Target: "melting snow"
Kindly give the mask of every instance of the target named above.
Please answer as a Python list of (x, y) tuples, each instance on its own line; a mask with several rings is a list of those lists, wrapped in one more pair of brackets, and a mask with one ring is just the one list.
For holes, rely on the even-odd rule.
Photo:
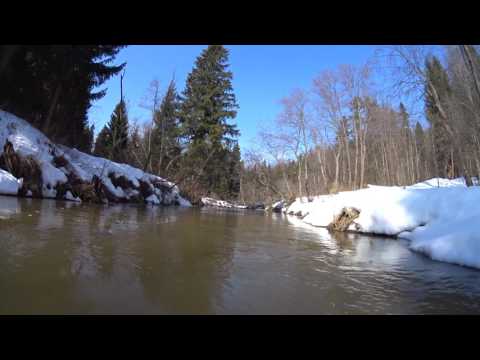
[(0, 169), (0, 194), (16, 195), (21, 187), (22, 185), (23, 179), (20, 179), (20, 180), (16, 178), (5, 170)]
[[(121, 187), (114, 186), (109, 176), (112, 175), (116, 178), (123, 176), (136, 187), (140, 187), (140, 181), (145, 182), (153, 192), (157, 190), (152, 184), (161, 185), (165, 191), (159, 191), (163, 194), (161, 203), (165, 205), (176, 204), (183, 206), (192, 206), (189, 202), (180, 196), (178, 186), (162, 178), (142, 171), (129, 165), (116, 163), (105, 159), (86, 154), (74, 149), (52, 143), (45, 135), (25, 121), (9, 113), (0, 110), (0, 154), (7, 141), (11, 142), (16, 153), (22, 156), (32, 156), (38, 163), (42, 172), (43, 186), (42, 193), (43, 197), (55, 198), (56, 194), (55, 186), (68, 182), (66, 174), (72, 173), (84, 181), (91, 181), (95, 175), (100, 178), (105, 186), (118, 198), (129, 199), (131, 195), (139, 194), (133, 189), (124, 191)], [(21, 186), (18, 180), (4, 170), (0, 174), (0, 194), (16, 194)], [(68, 164), (64, 167), (56, 168), (53, 161), (55, 156), (62, 156), (66, 159)], [(160, 204), (159, 196), (151, 195), (145, 200), (156, 204)], [(71, 193), (67, 192), (64, 198), (70, 200), (75, 199)]]
[(366, 189), (316, 197), (309, 203), (306, 198), (296, 200), (285, 212), (292, 214), (300, 211), (304, 217), (302, 221), (310, 225), (326, 227), (344, 207), (353, 207), (360, 210), (360, 216), (350, 225), (349, 230), (364, 233), (372, 233), (396, 236), (410, 240), (410, 249), (423, 253), (437, 260), (480, 268), (480, 238), (477, 222), (480, 217), (480, 187), (467, 187), (462, 179), (447, 180), (434, 178), (412, 186), (400, 187), (370, 186)]

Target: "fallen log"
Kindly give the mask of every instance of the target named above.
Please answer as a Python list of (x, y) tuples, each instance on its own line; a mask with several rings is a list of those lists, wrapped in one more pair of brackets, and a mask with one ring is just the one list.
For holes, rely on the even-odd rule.
[(361, 211), (352, 207), (344, 207), (340, 213), (340, 214), (336, 215), (332, 222), (326, 228), (331, 231), (339, 231), (343, 232), (348, 230), (349, 226), (352, 224), (355, 219), (359, 217)]

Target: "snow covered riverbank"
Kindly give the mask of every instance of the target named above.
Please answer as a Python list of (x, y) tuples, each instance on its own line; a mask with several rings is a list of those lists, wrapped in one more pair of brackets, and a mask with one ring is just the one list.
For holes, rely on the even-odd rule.
[(221, 208), (240, 209), (246, 209), (249, 208), (245, 205), (241, 205), (235, 204), (225, 201), (207, 197), (203, 197), (200, 202), (202, 206), (213, 207)]
[(298, 199), (284, 211), (288, 214), (295, 214), (301, 216), (303, 222), (315, 226), (327, 227), (344, 208), (354, 208), (360, 212), (358, 217), (349, 225), (348, 230), (358, 232), (394, 236), (410, 240), (410, 249), (423, 253), (436, 260), (474, 267), (480, 269), (480, 234), (477, 223), (480, 218), (480, 187), (467, 187), (462, 180), (432, 179), (425, 182), (406, 187), (370, 186), (366, 189), (316, 197), (310, 203), (306, 198)]
[(163, 178), (147, 173), (125, 164), (121, 164), (83, 153), (77, 150), (53, 143), (42, 133), (27, 122), (9, 113), (0, 110), (0, 169), (0, 194), (31, 196), (78, 201), (82, 200), (108, 202), (143, 202), (158, 205), (173, 205), (190, 206), (189, 202), (180, 196), (178, 187)]

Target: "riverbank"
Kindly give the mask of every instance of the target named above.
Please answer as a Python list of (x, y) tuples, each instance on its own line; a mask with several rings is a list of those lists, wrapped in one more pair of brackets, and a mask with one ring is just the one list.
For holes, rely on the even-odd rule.
[(156, 205), (170, 205), (191, 206), (190, 202), (182, 197), (176, 185), (162, 178), (125, 164), (121, 164), (102, 158), (93, 156), (52, 142), (42, 133), (33, 127), (26, 121), (6, 112), (0, 110), (0, 194), (13, 195), (24, 197), (49, 198), (64, 200), (103, 203), (140, 202)]
[(408, 248), (426, 255), (433, 259), (480, 269), (480, 235), (478, 235), (477, 222), (480, 217), (480, 210), (478, 206), (480, 199), (480, 187), (467, 187), (462, 179), (432, 179), (421, 183), (405, 187), (370, 186), (365, 189), (315, 197), (309, 201), (305, 198), (298, 199), (285, 210), (287, 214), (300, 216), (305, 223), (314, 226), (327, 227), (347, 209), (354, 213), (345, 230), (360, 233), (393, 236), (411, 241)]

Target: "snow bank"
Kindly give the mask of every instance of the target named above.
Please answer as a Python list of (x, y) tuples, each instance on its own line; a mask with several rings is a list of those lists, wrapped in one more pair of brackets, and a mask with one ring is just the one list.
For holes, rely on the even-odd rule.
[(272, 211), (277, 212), (283, 212), (281, 211), (285, 208), (286, 202), (285, 200), (281, 200), (272, 204)]
[[(116, 163), (103, 158), (92, 156), (64, 146), (55, 144), (48, 139), (45, 135), (25, 121), (11, 114), (0, 110), (0, 155), (4, 150), (4, 146), (7, 141), (11, 143), (16, 154), (22, 157), (31, 156), (39, 166), (42, 174), (42, 196), (49, 198), (58, 198), (57, 193), (58, 186), (69, 182), (68, 176), (72, 176), (87, 183), (91, 183), (95, 177), (119, 200), (130, 200), (137, 199), (143, 193), (145, 202), (166, 205), (177, 204), (183, 206), (192, 206), (189, 202), (180, 196), (178, 186), (162, 178), (142, 171), (129, 165)], [(21, 186), (16, 187), (13, 175), (9, 177), (2, 171), (0, 194), (17, 194)], [(70, 191), (66, 191), (62, 198), (68, 200), (79, 201)], [(55, 166), (55, 158), (63, 158), (61, 166)], [(121, 182), (125, 186), (115, 186), (113, 182)]]
[(157, 205), (161, 203), (160, 202), (158, 198), (155, 194), (153, 194), (151, 195), (145, 199), (146, 202), (153, 205)]
[(235, 204), (225, 201), (207, 197), (203, 197), (202, 199), (201, 197), (201, 203), (204, 207), (205, 206), (224, 208), (246, 209), (248, 208), (248, 207), (244, 205), (239, 205)]
[(405, 187), (411, 189), (425, 189), (443, 187), (466, 187), (466, 183), (464, 178), (459, 178), (450, 180), (450, 179), (437, 178), (433, 178), (420, 183), (415, 184), (410, 186)]
[(20, 180), (16, 178), (8, 172), (2, 169), (0, 169), (0, 194), (16, 195), (18, 192), (18, 190), (22, 187), (23, 179), (20, 179)]
[(477, 205), (480, 201), (480, 187), (466, 187), (465, 182), (460, 179), (449, 180), (445, 179), (431, 179), (419, 184), (405, 187), (370, 186), (366, 189), (316, 197), (310, 203), (305, 199), (298, 199), (285, 211), (289, 214), (298, 214), (304, 216), (303, 222), (311, 225), (325, 227), (346, 207), (352, 207), (360, 210), (360, 216), (349, 226), (349, 230), (362, 233), (372, 233), (386, 235), (393, 235), (410, 240), (410, 249), (429, 255), (432, 259), (480, 268), (480, 235), (477, 228), (476, 220), (480, 219), (480, 209)]

